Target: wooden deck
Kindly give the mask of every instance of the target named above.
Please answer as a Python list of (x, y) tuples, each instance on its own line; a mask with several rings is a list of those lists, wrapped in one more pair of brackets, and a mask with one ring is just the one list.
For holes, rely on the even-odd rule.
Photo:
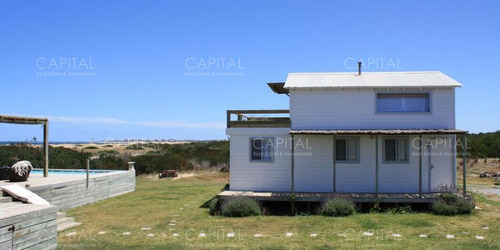
[[(378, 195), (374, 193), (321, 193), (295, 192), (295, 202), (321, 202), (333, 198), (342, 198), (349, 199), (357, 203), (371, 203), (375, 202), (388, 203), (430, 203), (440, 194), (436, 193), (423, 194), (421, 195), (414, 193), (379, 193)], [(242, 191), (224, 191), (218, 194), (218, 198), (223, 199), (231, 197), (241, 196), (254, 198), (261, 201), (291, 201), (292, 193), (290, 192), (264, 192)]]

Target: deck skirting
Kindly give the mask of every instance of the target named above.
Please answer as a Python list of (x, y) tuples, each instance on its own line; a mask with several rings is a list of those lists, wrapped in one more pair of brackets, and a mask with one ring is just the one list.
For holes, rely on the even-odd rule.
[(240, 196), (253, 198), (262, 201), (285, 201), (306, 202), (322, 202), (334, 198), (345, 198), (357, 203), (373, 203), (377, 202), (384, 203), (431, 203), (440, 194), (436, 193), (431, 193), (419, 195), (418, 193), (381, 193), (377, 194), (373, 193), (341, 193), (339, 192), (335, 193), (329, 192), (325, 193), (317, 192), (311, 193), (313, 192), (264, 192), (242, 191), (231, 191), (224, 191), (218, 194), (218, 199), (226, 199)]

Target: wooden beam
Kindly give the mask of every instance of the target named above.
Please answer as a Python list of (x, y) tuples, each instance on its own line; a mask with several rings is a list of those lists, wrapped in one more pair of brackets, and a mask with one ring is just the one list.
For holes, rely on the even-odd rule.
[(419, 162), (418, 160), (419, 168), (419, 184), (418, 182), (419, 188), (419, 196), (422, 197), (422, 135), (419, 135)]
[(49, 132), (48, 127), (49, 129), (49, 123), (47, 119), (44, 124), (43, 126), (44, 128), (43, 138), (44, 142), (43, 146), (44, 154), (44, 177), (48, 177), (49, 176), (48, 172), (49, 164), (49, 140), (48, 135), (49, 137)]
[(375, 135), (375, 171), (375, 192), (377, 197), (378, 197), (379, 187), (379, 163), (378, 146), (378, 135)]
[(31, 125), (38, 124), (44, 124), (49, 119), (45, 118), (30, 117), (10, 116), (0, 115), (0, 123), (22, 124), (27, 124)]
[(333, 191), (335, 194), (336, 190), (336, 137), (337, 136), (333, 135), (333, 167)]
[(467, 162), (467, 155), (466, 157), (467, 151), (467, 138), (466, 134), (463, 134), (462, 139), (463, 143), (462, 141), (463, 151), (462, 150), (463, 163), (463, 195), (465, 196), (467, 192), (466, 189), (466, 177), (467, 165), (466, 160)]
[(294, 202), (295, 196), (294, 177), (295, 166), (294, 155), (295, 150), (294, 135), (291, 135), (291, 191), (292, 195), (291, 206), (291, 215), (294, 215), (295, 209), (295, 200)]
[(294, 193), (294, 170), (295, 166), (294, 159), (294, 150), (295, 152), (294, 145), (294, 135), (291, 135), (291, 191), (293, 195)]

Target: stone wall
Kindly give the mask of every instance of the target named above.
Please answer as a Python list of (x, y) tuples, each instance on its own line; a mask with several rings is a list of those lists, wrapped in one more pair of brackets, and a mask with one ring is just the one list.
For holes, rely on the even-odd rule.
[(47, 185), (39, 186), (28, 188), (33, 192), (45, 199), (52, 205), (56, 205), (60, 211), (96, 202), (130, 192), (135, 191), (135, 171), (118, 171), (114, 172), (106, 173), (93, 176), (91, 175), (89, 179), (88, 188), (86, 179), (70, 181)]
[(10, 202), (1, 204), (2, 210), (0, 214), (0, 249), (29, 249), (33, 248), (40, 249), (55, 249), (57, 246), (57, 207), (55, 206), (24, 204), (20, 202)]

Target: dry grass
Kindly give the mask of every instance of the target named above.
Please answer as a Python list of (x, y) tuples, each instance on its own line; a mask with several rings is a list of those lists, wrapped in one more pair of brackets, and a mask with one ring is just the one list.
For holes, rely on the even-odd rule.
[[(388, 248), (433, 249), (437, 248), (454, 249), (473, 249), (498, 248), (500, 243), (500, 203), (477, 196), (479, 206), (484, 209), (474, 211), (472, 215), (446, 217), (433, 215), (429, 213), (389, 214), (384, 213), (358, 214), (343, 218), (335, 218), (319, 216), (261, 216), (242, 218), (227, 218), (219, 216), (214, 217), (209, 215), (207, 209), (198, 207), (219, 192), (228, 179), (228, 174), (206, 173), (187, 178), (174, 180), (170, 179), (154, 180), (147, 177), (137, 177), (137, 191), (95, 204), (69, 210), (67, 215), (74, 216), (77, 221), (83, 222), (82, 226), (73, 229), (77, 234), (69, 237), (65, 236), (69, 231), (59, 233), (59, 245), (60, 249), (79, 248), (114, 249), (227, 248), (244, 249), (333, 248)], [(235, 232), (235, 238), (227, 238), (227, 232)], [(446, 239), (446, 234), (453, 234), (456, 239)], [(151, 231), (141, 231), (141, 227), (151, 227)], [(363, 232), (373, 232), (374, 236), (364, 236)], [(255, 239), (253, 234), (262, 234), (263, 238)], [(484, 236), (485, 240), (474, 239), (476, 235)], [(199, 233), (205, 233), (207, 238), (198, 238)], [(293, 237), (284, 237), (287, 232), (293, 233)], [(122, 232), (131, 232), (131, 236), (123, 236)], [(105, 235), (98, 235), (98, 231), (107, 231)], [(318, 237), (310, 237), (310, 233), (318, 233)], [(420, 238), (419, 234), (426, 234), (429, 238)], [(400, 234), (401, 238), (393, 237), (392, 233)], [(150, 233), (154, 233), (155, 237), (146, 237)], [(488, 226), (490, 230), (484, 230), (482, 226)], [(347, 234), (342, 238), (337, 234)], [(174, 237), (174, 232), (180, 236)]]
[[(469, 159), (467, 167), (467, 182), (472, 185), (494, 187), (494, 178), (479, 178), (479, 173), (485, 171), (489, 171), (495, 173), (500, 172), (500, 159), (494, 158), (482, 159)], [(462, 159), (457, 159), (457, 183), (462, 183), (463, 171)]]

